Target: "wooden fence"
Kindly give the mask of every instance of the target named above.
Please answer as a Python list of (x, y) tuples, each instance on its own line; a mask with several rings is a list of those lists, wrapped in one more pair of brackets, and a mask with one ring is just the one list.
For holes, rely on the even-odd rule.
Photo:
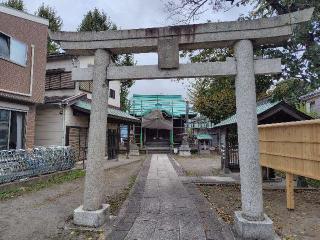
[(320, 180), (320, 120), (312, 120), (308, 121), (304, 121), (284, 123), (263, 125), (259, 126), (260, 161), (261, 166), (267, 167), (285, 172), (286, 176), (287, 208), (290, 209), (294, 209), (294, 204), (293, 175), (297, 175)]
[(240, 168), (239, 163), (239, 154), (238, 145), (230, 144), (230, 143), (225, 146), (221, 146), (221, 164), (222, 168), (227, 168), (234, 171), (239, 171)]
[(235, 144), (228, 143), (227, 146), (226, 151), (227, 165), (230, 170), (238, 170), (240, 169), (239, 164), (239, 154), (238, 145), (233, 145)]

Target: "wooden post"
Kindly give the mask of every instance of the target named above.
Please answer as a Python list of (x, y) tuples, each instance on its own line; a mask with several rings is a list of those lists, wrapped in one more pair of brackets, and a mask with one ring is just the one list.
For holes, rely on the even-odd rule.
[(287, 209), (292, 210), (294, 210), (294, 193), (293, 178), (293, 174), (289, 173), (286, 173), (286, 191), (287, 205)]
[(141, 124), (140, 131), (140, 148), (144, 147), (143, 146), (143, 129)]
[(130, 149), (130, 134), (131, 130), (130, 132), (131, 125), (129, 123), (127, 126), (127, 147), (126, 145), (127, 149), (127, 152), (126, 159), (129, 159)]
[(143, 145), (143, 131), (142, 124), (143, 112), (142, 107), (143, 109), (142, 105), (142, 101), (141, 99), (140, 110), (141, 121), (140, 130), (140, 149), (142, 149)]
[(185, 129), (185, 133), (188, 133), (188, 131), (189, 125), (188, 127), (189, 121), (189, 109), (190, 111), (189, 105), (189, 101), (186, 101), (186, 111), (185, 120), (186, 124)]
[(174, 120), (173, 105), (173, 101), (171, 101), (171, 109), (172, 107), (171, 112), (172, 116), (171, 114), (172, 120), (172, 129), (170, 131), (170, 144), (173, 150), (174, 146), (174, 140), (173, 133), (174, 135), (173, 128), (174, 121), (173, 118)]
[(231, 151), (229, 140), (228, 142), (228, 137), (229, 131), (227, 127), (225, 130), (225, 153), (224, 166), (223, 168), (225, 173), (229, 172), (230, 166), (230, 149)]

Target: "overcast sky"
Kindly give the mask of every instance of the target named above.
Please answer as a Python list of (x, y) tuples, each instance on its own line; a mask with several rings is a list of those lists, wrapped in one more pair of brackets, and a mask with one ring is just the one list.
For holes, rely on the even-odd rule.
[[(164, 6), (164, 0), (77, 0), (24, 0), (28, 12), (34, 13), (39, 6), (44, 3), (54, 7), (63, 20), (63, 30), (68, 31), (75, 31), (79, 25), (86, 12), (96, 7), (103, 10), (120, 29), (142, 28), (149, 27), (156, 27), (169, 25), (174, 23), (169, 21)], [(188, 81), (184, 81), (184, 83), (180, 83), (169, 80), (143, 80), (137, 81), (131, 89), (131, 94), (181, 94), (186, 97), (187, 91)], [(244, 14), (249, 11), (249, 7), (234, 8), (226, 12), (222, 11), (216, 13), (209, 11), (205, 12), (195, 23), (203, 23), (209, 20), (214, 21), (225, 21), (236, 20), (240, 14)], [(144, 65), (157, 64), (157, 58), (156, 54), (140, 54), (134, 56), (139, 65)]]

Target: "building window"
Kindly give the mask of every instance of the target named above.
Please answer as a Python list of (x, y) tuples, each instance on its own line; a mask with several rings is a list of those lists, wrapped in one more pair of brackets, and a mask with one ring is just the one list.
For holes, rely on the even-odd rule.
[(6, 110), (0, 109), (0, 150), (16, 149), (20, 149), (24, 148), (24, 128), (25, 114), (21, 112)]
[(115, 90), (111, 89), (110, 89), (109, 93), (109, 97), (113, 99), (115, 99)]
[(8, 149), (9, 130), (9, 123), (10, 115), (10, 111), (0, 110), (0, 146), (0, 150), (4, 150)]
[(20, 65), (26, 66), (27, 62), (27, 45), (24, 43), (6, 35), (0, 32), (0, 57), (11, 61)]
[(0, 57), (8, 59), (10, 58), (10, 37), (7, 36), (2, 33), (0, 33)]
[(69, 89), (74, 89), (75, 87), (75, 83), (72, 79), (72, 75), (71, 72), (65, 72), (65, 71), (61, 69), (58, 69), (54, 70), (48, 70), (46, 74), (45, 85), (45, 90), (50, 90)]
[(313, 102), (310, 102), (310, 112), (316, 112), (316, 106), (315, 101), (311, 101)]

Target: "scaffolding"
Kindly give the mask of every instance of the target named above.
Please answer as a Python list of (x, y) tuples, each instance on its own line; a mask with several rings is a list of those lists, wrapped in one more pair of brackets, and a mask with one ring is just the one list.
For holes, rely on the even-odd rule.
[[(170, 131), (169, 139), (171, 147), (175, 145), (175, 132), (182, 132), (186, 131), (184, 124), (189, 117), (193, 117), (198, 114), (191, 109), (189, 109), (188, 101), (184, 100), (181, 95), (144, 95), (134, 94), (130, 102), (130, 114), (140, 119), (144, 116), (155, 110), (160, 110), (163, 114), (166, 119), (171, 119), (173, 127)], [(141, 148), (146, 140), (146, 129), (142, 128), (140, 124), (140, 126), (135, 126), (135, 139), (139, 139)], [(175, 123), (180, 126), (175, 126), (174, 123)]]

